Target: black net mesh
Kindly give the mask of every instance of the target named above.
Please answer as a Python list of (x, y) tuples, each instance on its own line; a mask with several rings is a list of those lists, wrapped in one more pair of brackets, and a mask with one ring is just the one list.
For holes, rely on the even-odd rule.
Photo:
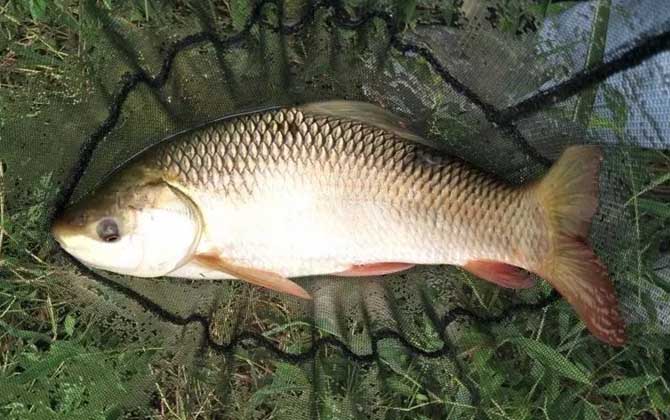
[[(0, 158), (3, 162), (0, 247), (0, 418), (512, 418), (667, 418), (670, 408), (670, 256), (670, 52), (670, 8), (657, 1), (519, 1), (389, 2), (343, 1), (117, 2), (47, 3), (56, 40), (68, 53), (57, 50), (30, 25), (17, 19), (21, 11), (39, 14), (40, 1), (0, 6), (5, 35), (0, 46)], [(48, 226), (58, 210), (92, 189), (100, 178), (138, 152), (169, 135), (245, 109), (319, 101), (333, 98), (371, 101), (409, 119), (418, 133), (445, 144), (450, 152), (516, 185), (544, 174), (568, 144), (603, 144), (606, 155), (600, 182), (600, 208), (593, 221), (590, 241), (612, 274), (630, 339), (625, 349), (610, 348), (590, 336), (567, 303), (543, 282), (523, 292), (498, 289), (454, 267), (422, 267), (382, 278), (346, 279), (323, 276), (299, 281), (316, 298), (311, 303), (232, 281), (133, 278), (92, 271), (64, 254), (49, 237)]]

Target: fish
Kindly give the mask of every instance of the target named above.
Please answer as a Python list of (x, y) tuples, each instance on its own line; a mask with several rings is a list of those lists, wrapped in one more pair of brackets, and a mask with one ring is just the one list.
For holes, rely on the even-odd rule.
[(453, 265), (504, 288), (521, 289), (535, 286), (536, 276), (550, 283), (572, 306), (593, 336), (615, 347), (626, 343), (625, 326), (608, 270), (587, 242), (592, 218), (598, 207), (599, 172), (603, 157), (600, 147), (592, 145), (569, 146), (543, 177), (519, 186), (507, 183), (451, 154), (438, 142), (427, 140), (408, 128), (410, 123), (391, 112), (367, 102), (336, 100), (254, 111), (224, 118), (172, 136), (143, 151), (111, 174), (93, 193), (65, 209), (54, 221), (51, 233), (65, 251), (92, 268), (139, 277), (172, 277), (194, 279), (235, 279), (310, 300), (311, 295), (292, 278), (322, 275), (350, 277), (378, 276), (407, 270), (417, 265)]

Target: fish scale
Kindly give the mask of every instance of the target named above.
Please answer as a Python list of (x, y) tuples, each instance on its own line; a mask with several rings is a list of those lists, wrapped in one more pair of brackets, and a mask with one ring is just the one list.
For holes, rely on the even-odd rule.
[[(546, 250), (547, 237), (542, 237), (543, 217), (535, 204), (528, 201), (523, 193), (499, 182), (455, 159), (438, 154), (425, 146), (407, 141), (389, 131), (352, 120), (306, 114), (298, 108), (286, 108), (225, 120), (182, 136), (162, 145), (142, 163), (165, 173), (196, 197), (216, 196), (209, 201), (244, 203), (268, 199), (268, 192), (262, 187), (269, 184), (285, 189), (287, 212), (292, 206), (290, 198), (302, 195), (301, 187), (316, 191), (326, 203), (322, 206), (314, 206), (313, 211), (331, 212), (338, 201), (346, 202), (347, 210), (324, 231), (351, 238), (360, 237), (352, 232), (366, 232), (369, 237), (350, 246), (358, 251), (355, 263), (393, 257), (423, 262), (438, 256), (446, 263), (463, 263), (465, 253), (527, 266), (538, 260), (537, 250)], [(506, 253), (513, 237), (527, 253), (520, 259)], [(391, 239), (378, 234), (408, 220), (411, 224), (398, 230)], [(233, 256), (247, 254), (238, 245), (230, 247)], [(521, 218), (526, 219), (526, 230), (513, 224)], [(375, 201), (376, 210), (360, 204)], [(280, 263), (285, 267), (288, 261), (275, 261), (270, 264), (275, 268)], [(301, 261), (300, 268), (314, 271), (319, 267), (309, 268)], [(268, 255), (260, 259), (267, 265), (272, 257)], [(289, 270), (290, 274), (312, 274)], [(338, 265), (349, 264), (342, 258)], [(391, 249), (401, 249), (395, 256)], [(461, 250), (463, 242), (469, 248)]]

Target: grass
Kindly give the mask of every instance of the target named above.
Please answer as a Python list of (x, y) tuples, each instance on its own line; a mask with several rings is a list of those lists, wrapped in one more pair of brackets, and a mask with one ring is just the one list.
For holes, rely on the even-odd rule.
[[(56, 2), (34, 0), (17, 2), (7, 1), (0, 2), (0, 80), (0, 88), (22, 98), (28, 97), (28, 93), (39, 95), (32, 100), (36, 106), (46, 103), (49, 96), (54, 95), (72, 99), (82, 94), (83, 87), (76, 82), (84, 79), (80, 77), (84, 68), (81, 64), (87, 52), (86, 37), (81, 34), (85, 30), (79, 19), (80, 10), (76, 1)], [(26, 88), (30, 88), (30, 92), (25, 92)]]
[[(670, 407), (666, 359), (662, 336), (641, 336), (642, 341), (622, 351), (605, 350), (590, 340), (568, 306), (561, 303), (544, 312), (530, 313), (491, 328), (471, 325), (455, 340), (459, 359), (465, 364), (467, 377), (480, 385), (482, 403), (478, 408), (468, 402), (466, 388), (453, 374), (453, 365), (407, 354), (404, 348), (391, 340), (380, 342), (380, 361), (371, 365), (352, 365), (340, 350), (324, 348), (316, 359), (321, 373), (314, 378), (309, 364), (296, 365), (276, 360), (263, 349), (241, 350), (230, 360), (221, 361), (220, 356), (208, 353), (203, 366), (197, 369), (152, 357), (163, 349), (129, 344), (105, 331), (87, 308), (102, 297), (90, 291), (90, 282), (73, 274), (66, 266), (53, 265), (36, 256), (40, 252), (41, 232), (21, 231), (38, 226), (43, 214), (42, 204), (34, 204), (4, 220), (2, 232), (7, 239), (3, 246), (2, 285), (0, 292), (0, 346), (2, 353), (0, 384), (0, 410), (11, 418), (89, 418), (97, 412), (109, 419), (134, 403), (138, 392), (152, 406), (152, 418), (169, 419), (211, 418), (223, 410), (233, 418), (284, 418), (294, 410), (309, 410), (316, 380), (321, 382), (320, 409), (334, 416), (368, 401), (376, 401), (377, 409), (396, 418), (431, 418), (429, 413), (447, 414), (454, 418), (474, 418), (479, 409), (491, 418), (537, 418), (538, 413), (556, 419), (570, 406), (579, 418), (660, 418)], [(292, 320), (290, 307), (266, 298), (253, 289), (243, 300), (250, 306), (240, 319), (233, 305), (222, 305), (214, 318), (221, 321), (212, 328), (222, 333), (221, 343), (229, 339), (231, 320), (265, 333), (284, 349), (303, 341), (299, 352), (308, 344), (293, 327), (307, 324)], [(462, 299), (474, 311), (489, 313), (508, 304), (496, 288), (475, 280), (461, 289)], [(658, 172), (637, 197), (665, 193), (667, 166), (659, 165)], [(42, 197), (51, 186), (46, 181), (34, 197)], [(222, 396), (221, 385), (230, 394), (227, 401)], [(110, 397), (109, 389), (126, 390)], [(105, 394), (104, 401), (90, 397)], [(47, 407), (40, 405), (45, 401), (54, 401)]]
[[(0, 161), (0, 227), (4, 226), (4, 220), (5, 210), (4, 199), (5, 201), (4, 194), (4, 165), (2, 161)], [(0, 228), (0, 252), (2, 251), (2, 247), (4, 238), (4, 229)], [(2, 264), (2, 258), (2, 254), (0, 254), (0, 264)]]
[[(670, 376), (668, 334), (660, 329), (654, 300), (668, 299), (669, 288), (656, 271), (660, 245), (670, 234), (670, 156), (663, 152), (632, 152), (626, 155), (632, 172), (624, 174), (626, 220), (633, 222), (636, 243), (619, 246), (632, 253), (621, 265), (631, 268), (621, 276), (635, 279), (646, 316), (651, 320), (629, 328), (634, 341), (623, 350), (603, 347), (588, 335), (567, 304), (561, 301), (543, 310), (523, 311), (500, 322), (488, 323), (459, 318), (442, 334), (431, 321), (422, 300), (440, 314), (456, 304), (477, 314), (498, 315), (515, 303), (536, 301), (549, 293), (546, 285), (514, 295), (452, 269), (422, 271), (411, 281), (400, 277), (382, 284), (360, 283), (336, 287), (338, 297), (315, 313), (316, 337), (333, 337), (362, 354), (371, 352), (370, 334), (384, 328), (397, 330), (411, 343), (428, 354), (447, 343), (453, 354), (436, 357), (414, 353), (393, 337), (377, 340), (378, 357), (355, 362), (339, 347), (323, 346), (312, 359), (296, 363), (281, 359), (267, 349), (246, 341), (229, 354), (202, 347), (197, 324), (183, 329), (152, 316), (128, 298), (79, 274), (55, 250), (44, 221), (57, 186), (53, 176), (42, 176), (32, 189), (7, 199), (0, 181), (0, 417), (89, 419), (142, 418), (165, 419), (258, 418), (291, 419), (318, 411), (323, 418), (464, 419), (662, 419), (670, 410)], [(95, 24), (84, 19), (80, 4), (74, 1), (49, 2), (29, 1), (0, 3), (0, 83), (5, 101), (11, 95), (34, 104), (34, 118), (54, 97), (77, 102), (87, 90), (86, 63), (98, 36)], [(311, 344), (313, 319), (309, 309), (235, 282), (211, 289), (172, 285), (156, 279), (155, 288), (163, 287), (180, 296), (188, 310), (207, 308), (212, 340), (223, 345), (242, 331), (255, 331), (281, 350), (292, 353), (306, 352)], [(117, 14), (130, 28), (153, 30), (171, 20), (187, 19), (187, 2), (173, 1), (174, 16), (161, 16), (157, 1), (101, 1), (97, 4)], [(590, 116), (591, 128), (608, 129), (623, 137), (626, 117), (625, 99), (612, 92), (605, 92), (611, 117)], [(455, 22), (461, 19), (442, 3), (425, 1), (402, 11), (410, 28), (419, 19)], [(239, 28), (250, 9), (241, 1), (211, 1), (210, 5), (227, 31)], [(527, 19), (509, 2), (502, 2), (501, 28), (514, 33), (522, 29)], [(548, 2), (531, 13), (544, 17), (553, 5)], [(198, 289), (218, 293), (212, 300), (196, 306), (207, 294)], [(474, 402), (469, 388), (475, 383), (481, 400)], [(655, 298), (645, 291), (662, 289)]]

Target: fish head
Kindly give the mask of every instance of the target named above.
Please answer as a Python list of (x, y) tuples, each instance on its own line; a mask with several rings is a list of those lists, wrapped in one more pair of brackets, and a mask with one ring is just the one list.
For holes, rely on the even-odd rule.
[(84, 200), (66, 209), (55, 221), (52, 227), (52, 234), (64, 250), (88, 266), (121, 274), (143, 277), (156, 277), (166, 275), (187, 262), (195, 252), (201, 235), (201, 218), (198, 208), (188, 196), (176, 188), (160, 180), (138, 183), (123, 182), (114, 182), (103, 187)]

